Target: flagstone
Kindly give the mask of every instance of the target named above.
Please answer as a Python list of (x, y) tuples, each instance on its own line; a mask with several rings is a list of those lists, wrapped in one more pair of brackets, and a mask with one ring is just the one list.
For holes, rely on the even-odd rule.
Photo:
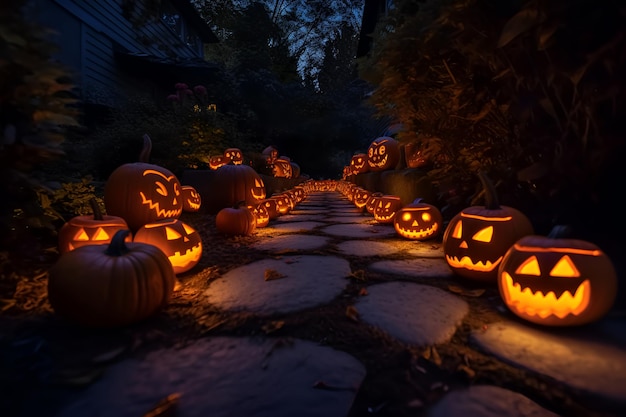
[(331, 217), (324, 219), (324, 221), (332, 223), (344, 224), (351, 223), (365, 223), (370, 221), (371, 220), (361, 216), (342, 215), (338, 215), (338, 216)]
[[(349, 261), (338, 257), (301, 255), (303, 256), (285, 256), (280, 259), (264, 259), (233, 269), (210, 283), (205, 293), (208, 302), (221, 309), (235, 311), (245, 311), (264, 316), (299, 311), (328, 303), (342, 292), (348, 283), (347, 277), (351, 274)], [(276, 278), (266, 280), (266, 274)]]
[(429, 346), (446, 342), (451, 338), (462, 321), (469, 311), (469, 305), (459, 297), (436, 287), (408, 282), (397, 281), (368, 286), (368, 294), (357, 299), (355, 306), (361, 319), (365, 322), (384, 331), (393, 337), (408, 344), (420, 346)]
[(319, 230), (327, 234), (349, 238), (367, 238), (371, 237), (376, 238), (383, 238), (393, 236), (396, 234), (395, 230), (392, 225), (386, 224), (353, 223), (352, 223), (348, 224), (337, 224), (324, 227)]
[(285, 340), (268, 338), (260, 339), (229, 337), (216, 337), (196, 341), (182, 348), (170, 348), (153, 351), (141, 359), (128, 359), (111, 366), (100, 379), (58, 413), (57, 417), (137, 417), (146, 415), (159, 401), (172, 394), (179, 394), (176, 415), (183, 417), (230, 417), (235, 416), (258, 417), (310, 417), (329, 416), (342, 417), (348, 415), (356, 394), (366, 374), (364, 365), (347, 353), (311, 342), (298, 339)]
[(375, 262), (369, 265), (368, 268), (375, 271), (386, 273), (412, 276), (417, 277), (450, 277), (454, 275), (452, 271), (445, 260), (441, 258), (412, 258), (414, 259), (392, 260), (384, 260)]
[(282, 215), (275, 219), (276, 222), (293, 222), (316, 221), (324, 221), (326, 215), (322, 213), (316, 214), (309, 214), (311, 213), (303, 214), (294, 214), (292, 212), (289, 214)]
[(349, 240), (336, 244), (339, 251), (347, 255), (368, 257), (371, 256), (385, 256), (400, 251), (400, 249), (395, 245), (391, 243), (382, 241), (383, 242), (363, 240)]
[(275, 231), (285, 233), (305, 231), (309, 231), (317, 227), (326, 225), (325, 223), (313, 221), (302, 221), (304, 222), (296, 221), (291, 221), (293, 222), (277, 223), (271, 224), (262, 229), (267, 229), (267, 231)]
[(329, 240), (327, 237), (312, 235), (284, 234), (269, 239), (260, 241), (253, 244), (251, 246), (256, 249), (272, 251), (287, 250), (314, 250), (325, 246)]

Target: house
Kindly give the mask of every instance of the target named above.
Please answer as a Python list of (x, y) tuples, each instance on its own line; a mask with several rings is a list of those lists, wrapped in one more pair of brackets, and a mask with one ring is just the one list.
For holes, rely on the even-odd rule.
[(75, 72), (72, 81), (77, 85), (81, 100), (86, 108), (113, 107), (134, 91), (153, 92), (170, 91), (176, 83), (184, 79), (210, 77), (217, 67), (204, 59), (205, 47), (219, 41), (189, 0), (30, 0), (27, 12), (31, 18), (56, 32), (53, 40), (60, 47), (54, 57)]

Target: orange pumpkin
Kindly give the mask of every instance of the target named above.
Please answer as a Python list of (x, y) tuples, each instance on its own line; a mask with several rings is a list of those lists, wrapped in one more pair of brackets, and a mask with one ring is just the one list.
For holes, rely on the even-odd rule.
[(393, 221), (395, 230), (401, 236), (413, 240), (426, 240), (434, 238), (441, 232), (443, 220), (442, 214), (437, 207), (423, 202), (418, 198), (413, 202), (402, 207), (396, 214)]
[(400, 147), (399, 142), (392, 138), (383, 136), (376, 139), (371, 143), (368, 149), (368, 158), (367, 160), (369, 171), (381, 171), (395, 169), (400, 160)]
[(266, 205), (266, 200), (262, 200), (262, 201), (254, 205), (248, 206), (248, 208), (252, 211), (255, 216), (256, 222), (256, 228), (261, 228), (266, 227), (269, 223), (270, 219), (270, 215), (268, 209)]
[(368, 172), (369, 166), (367, 162), (368, 158), (368, 154), (364, 153), (357, 153), (352, 156), (350, 162), (351, 172), (356, 175), (356, 174), (360, 174)]
[(187, 185), (181, 185), (181, 191), (183, 206), (183, 211), (188, 212), (199, 212), (201, 205), (201, 196), (193, 186)]
[(223, 208), (236, 206), (240, 201), (244, 201), (246, 205), (252, 205), (257, 203), (266, 198), (266, 191), (263, 181), (257, 172), (251, 167), (242, 163), (241, 165), (224, 165), (214, 172), (212, 181), (215, 186), (209, 198), (204, 198), (203, 205), (209, 213), (216, 213)]
[(399, 196), (391, 195), (383, 195), (378, 198), (376, 205), (373, 210), (373, 215), (375, 220), (379, 223), (387, 224), (389, 223), (393, 223), (396, 212), (402, 208), (402, 204), (401, 200)]
[(253, 234), (256, 229), (256, 218), (252, 211), (241, 201), (238, 206), (225, 208), (218, 212), (215, 219), (217, 230), (222, 233), (230, 235), (244, 235), (244, 236)]
[(212, 170), (216, 170), (223, 166), (228, 164), (231, 161), (228, 159), (223, 155), (216, 155), (218, 156), (213, 156), (209, 157), (209, 168)]
[(273, 161), (273, 177), (288, 178), (286, 179), (292, 178), (293, 175), (291, 161), (289, 157), (281, 156)]
[(238, 148), (227, 148), (224, 152), (224, 160), (229, 162), (226, 163), (230, 163), (235, 165), (239, 165), (243, 163), (243, 155), (242, 151)]

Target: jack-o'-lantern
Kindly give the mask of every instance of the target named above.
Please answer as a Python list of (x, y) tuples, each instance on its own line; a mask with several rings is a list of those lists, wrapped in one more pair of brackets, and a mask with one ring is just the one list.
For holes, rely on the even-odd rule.
[(494, 187), (482, 171), (479, 175), (485, 191), (486, 206), (472, 206), (464, 209), (451, 219), (445, 231), (443, 239), (443, 248), (446, 260), (451, 269), (460, 276), (476, 280), (487, 281), (496, 281), (498, 268), (507, 250), (519, 239), (527, 235), (533, 234), (532, 224), (524, 214), (515, 208), (499, 205)]
[(247, 207), (252, 211), (255, 216), (256, 220), (256, 227), (261, 228), (265, 227), (269, 224), (270, 218), (269, 212), (265, 204), (265, 200), (253, 205)]
[(215, 220), (216, 224), (216, 228), (219, 232), (230, 235), (241, 235), (245, 236), (253, 234), (256, 229), (256, 219), (254, 214), (242, 201), (235, 207), (228, 207), (221, 210), (217, 213)]
[(181, 191), (183, 206), (183, 211), (188, 212), (196, 212), (200, 210), (201, 204), (201, 196), (193, 186), (187, 185), (181, 186)]
[(399, 142), (392, 138), (383, 136), (376, 139), (371, 143), (368, 149), (368, 156), (367, 160), (369, 171), (381, 171), (394, 169), (400, 160), (400, 151)]
[(265, 157), (267, 162), (271, 164), (277, 159), (279, 155), (279, 151), (275, 148), (272, 146), (268, 146), (262, 151), (262, 155)]
[(301, 170), (300, 165), (292, 161), (290, 163), (291, 166), (292, 178), (299, 178), (301, 173)]
[(368, 172), (369, 168), (367, 163), (368, 155), (364, 153), (358, 153), (353, 155), (350, 162), (350, 166), (353, 174), (360, 174)]
[(133, 241), (143, 243), (154, 245), (163, 251), (167, 256), (173, 268), (175, 274), (179, 274), (187, 271), (194, 267), (199, 261), (202, 253), (202, 245), (201, 238), (198, 232), (189, 225), (177, 219), (165, 219), (142, 226), (135, 235)]
[(292, 209), (293, 203), (290, 196), (286, 193), (282, 193), (277, 195), (272, 195), (274, 196), (270, 197), (276, 201), (276, 207), (279, 214), (282, 215), (289, 213)]
[(215, 155), (217, 156), (213, 156), (209, 157), (209, 168), (212, 170), (216, 170), (221, 167), (229, 163), (231, 161), (228, 159), (223, 155)]
[(374, 214), (374, 210), (378, 204), (379, 199), (383, 196), (383, 192), (373, 192), (370, 197), (366, 204), (366, 211), (373, 216)]
[(342, 180), (349, 180), (352, 175), (353, 175), (352, 168), (350, 165), (347, 165), (343, 167), (342, 172)]
[(127, 223), (131, 230), (135, 231), (144, 224), (167, 218), (178, 218), (182, 212), (181, 184), (175, 175), (167, 169), (160, 166), (143, 162), (148, 160), (152, 144), (148, 135), (144, 135), (144, 146), (140, 155), (140, 162), (124, 164), (113, 171), (106, 182), (104, 192), (104, 201), (107, 214), (122, 217)]
[(421, 201), (423, 200), (419, 198), (413, 202), (402, 207), (396, 214), (393, 221), (395, 230), (401, 236), (413, 240), (427, 240), (436, 237), (441, 231), (443, 220), (442, 215), (438, 208), (430, 204)]
[(244, 201), (246, 205), (252, 205), (263, 200), (266, 196), (266, 191), (263, 181), (257, 172), (251, 167), (242, 163), (241, 165), (225, 165), (216, 170), (213, 177), (213, 183), (217, 186), (212, 195), (210, 201), (204, 201), (203, 206), (207, 206), (210, 213), (215, 213), (223, 208), (235, 206), (239, 201)]
[(384, 195), (379, 197), (373, 212), (374, 219), (379, 223), (393, 223), (394, 218), (397, 211), (402, 208), (402, 204), (401, 200), (399, 196), (391, 195)]
[(235, 165), (239, 165), (243, 163), (243, 155), (242, 151), (238, 148), (229, 148), (224, 151), (224, 159), (228, 161), (228, 163), (230, 163)]
[(293, 187), (291, 191), (292, 191), (294, 203), (294, 206), (298, 204), (303, 200), (305, 196), (305, 192), (303, 187), (299, 185)]
[(292, 178), (293, 172), (292, 174), (292, 169), (291, 162), (289, 158), (284, 156), (280, 156), (280, 157), (273, 161), (273, 176), (281, 178), (288, 178), (286, 179)]
[(261, 201), (261, 203), (265, 206), (268, 213), (269, 219), (272, 220), (276, 219), (280, 214), (277, 207), (277, 200), (273, 198), (268, 198)]
[(405, 159), (406, 163), (409, 168), (421, 168), (426, 167), (431, 165), (430, 161), (424, 156), (424, 153), (419, 143), (417, 142), (412, 142), (406, 144), (404, 148), (405, 152)]
[(360, 209), (364, 210), (366, 205), (372, 194), (369, 190), (359, 187), (355, 187), (353, 194), (353, 202), (356, 207)]
[[(99, 207), (95, 198), (91, 198), (90, 203), (92, 209), (93, 215), (83, 215), (74, 217), (67, 221), (60, 229), (58, 233), (58, 249), (61, 254), (68, 252), (82, 246), (91, 245), (100, 245), (110, 243), (116, 232), (120, 230), (127, 230), (128, 226), (126, 222), (123, 218), (117, 216), (103, 215)], [(133, 241), (129, 233), (126, 239), (128, 242)]]
[(615, 269), (609, 257), (596, 245), (587, 241), (569, 238), (566, 226), (556, 226), (548, 236), (533, 235), (522, 237), (508, 250), (498, 270), (498, 285), (501, 297), (508, 308), (515, 314), (521, 318), (534, 323), (551, 326), (571, 326), (587, 324), (603, 317), (611, 308), (616, 298), (618, 282)]

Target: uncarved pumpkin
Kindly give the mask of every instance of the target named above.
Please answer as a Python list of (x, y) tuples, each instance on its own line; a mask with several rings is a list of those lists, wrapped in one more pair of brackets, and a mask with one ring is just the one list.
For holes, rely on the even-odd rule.
[(216, 228), (219, 232), (230, 235), (241, 235), (245, 236), (253, 234), (256, 229), (256, 218), (253, 212), (242, 202), (240, 202), (237, 207), (224, 208), (217, 213), (215, 220), (216, 224)]
[(91, 327), (114, 327), (128, 325), (150, 317), (168, 303), (173, 291), (175, 280), (174, 272), (166, 255), (156, 246), (140, 243), (124, 243), (130, 231), (117, 231), (109, 245), (87, 245), (63, 254), (50, 269), (47, 289), (50, 303), (56, 313), (72, 322)]

